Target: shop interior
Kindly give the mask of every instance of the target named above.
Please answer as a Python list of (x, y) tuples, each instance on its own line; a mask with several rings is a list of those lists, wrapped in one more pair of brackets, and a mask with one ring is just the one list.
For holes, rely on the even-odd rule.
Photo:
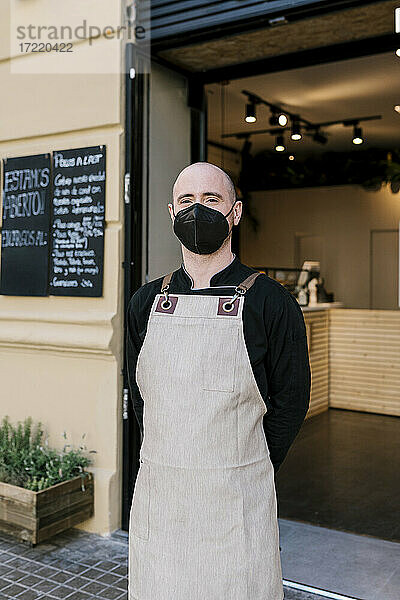
[(208, 141), (207, 160), (221, 166), (232, 176), (244, 205), (244, 214), (235, 243), (242, 262), (267, 273), (285, 285), (299, 300), (306, 322), (313, 379), (310, 410), (302, 428), (277, 476), (279, 517), (391, 541), (400, 541), (399, 486), (398, 478), (400, 395), (399, 241), (400, 196), (400, 57), (390, 52), (208, 84), (206, 88)]

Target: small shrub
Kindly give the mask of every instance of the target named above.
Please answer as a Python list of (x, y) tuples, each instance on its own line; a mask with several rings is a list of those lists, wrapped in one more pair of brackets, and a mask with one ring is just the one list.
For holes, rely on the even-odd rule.
[[(48, 447), (48, 438), (44, 439), (44, 432), (40, 421), (33, 427), (32, 417), (27, 417), (23, 423), (19, 422), (16, 426), (11, 424), (8, 416), (5, 416), (0, 427), (0, 481), (35, 491), (40, 491), (60, 482), (72, 479), (78, 475), (82, 475), (82, 488), (84, 492), (83, 480), (86, 467), (92, 463), (92, 459), (82, 453), (87, 447), (81, 444), (78, 449), (66, 449), (72, 445), (65, 443), (62, 452)], [(64, 430), (63, 436), (66, 441), (67, 437)], [(95, 449), (88, 452), (95, 453)]]

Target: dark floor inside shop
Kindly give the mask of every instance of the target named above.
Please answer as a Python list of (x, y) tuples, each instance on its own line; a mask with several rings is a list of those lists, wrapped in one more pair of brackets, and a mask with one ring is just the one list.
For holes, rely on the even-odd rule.
[(376, 414), (330, 408), (326, 411), (305, 421), (276, 477), (279, 517), (296, 520), (343, 531), (372, 536), (396, 542), (400, 542), (400, 479), (399, 475), (400, 453), (400, 418)]

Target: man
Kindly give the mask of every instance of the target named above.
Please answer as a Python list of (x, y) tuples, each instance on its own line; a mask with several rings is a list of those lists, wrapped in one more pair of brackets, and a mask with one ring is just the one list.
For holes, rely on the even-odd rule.
[(139, 471), (136, 481), (130, 516), (129, 547), (129, 600), (283, 600), (283, 592), (274, 476), (285, 457), (299, 430), (308, 409), (311, 380), (304, 317), (296, 299), (278, 282), (241, 263), (231, 250), (232, 227), (239, 225), (243, 203), (237, 199), (233, 182), (221, 168), (206, 162), (197, 162), (182, 170), (173, 185), (173, 203), (168, 205), (174, 233), (181, 242), (183, 261), (179, 269), (145, 284), (133, 294), (127, 310), (127, 363), (134, 409), (142, 436)]

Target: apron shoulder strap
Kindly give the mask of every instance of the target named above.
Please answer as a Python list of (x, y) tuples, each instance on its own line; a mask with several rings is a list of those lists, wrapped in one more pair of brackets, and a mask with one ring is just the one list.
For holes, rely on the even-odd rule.
[(257, 277), (263, 273), (260, 272), (257, 272), (253, 273), (244, 280), (244, 281), (240, 283), (238, 287), (242, 288), (246, 291), (253, 285)]
[(173, 274), (173, 271), (164, 276), (161, 287), (161, 292), (165, 291), (164, 290), (169, 284)]
[[(244, 281), (240, 283), (238, 287), (242, 288), (246, 291), (252, 286), (258, 276), (262, 274), (261, 272), (256, 272), (248, 276)], [(169, 284), (171, 280), (172, 276), (174, 272), (172, 271), (164, 276), (161, 287), (161, 291), (162, 293)]]

